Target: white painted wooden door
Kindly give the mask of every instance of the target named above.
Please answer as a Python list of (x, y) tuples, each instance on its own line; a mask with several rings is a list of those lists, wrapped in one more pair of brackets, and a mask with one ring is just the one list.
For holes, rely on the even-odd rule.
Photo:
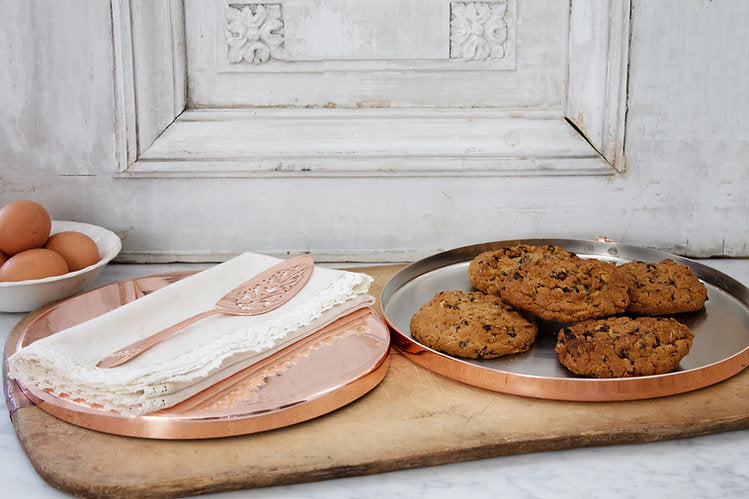
[[(380, 204), (385, 182), (389, 196), (421, 189), (423, 209), (444, 208), (431, 193), (458, 178), (470, 199), (493, 204), (497, 195), (484, 179), (495, 177), (557, 178), (542, 184), (564, 187), (578, 177), (615, 177), (623, 167), (623, 106), (629, 12), (628, 2), (576, 0), (571, 4), (554, 0), (498, 0), (475, 2), (440, 0), (184, 0), (117, 0), (113, 6), (119, 120), (120, 176), (148, 184), (149, 179), (189, 178), (207, 180), (186, 186), (185, 201), (205, 198), (225, 179), (258, 179), (245, 187), (248, 191), (283, 192), (285, 210), (295, 212), (310, 205), (326, 212), (336, 210), (322, 197), (310, 202), (310, 194), (344, 197), (342, 222), (333, 227), (322, 217), (281, 237), (273, 233), (279, 214), (252, 224), (274, 248), (312, 251), (329, 259), (380, 260), (410, 260), (422, 250), (402, 249), (416, 244), (427, 251), (450, 244), (431, 228), (416, 241), (382, 239), (376, 236), (394, 219), (406, 224), (395, 231), (414, 234), (419, 221), (403, 219), (404, 201)], [(352, 230), (369, 217), (377, 205), (375, 235), (351, 239)], [(354, 178), (378, 179), (379, 187), (364, 186)], [(459, 217), (472, 209), (464, 202), (451, 214)]]
[[(136, 117), (138, 136), (137, 164), (131, 158), (123, 169), (132, 175), (265, 176), (304, 172), (308, 175), (400, 175), (611, 174), (622, 167), (618, 161), (623, 130), (622, 86), (627, 10), (620, 5), (577, 0), (574, 10), (557, 0), (466, 2), (443, 0), (279, 0), (264, 3), (252, 0), (171, 1), (171, 10), (134, 0), (137, 8), (130, 22), (156, 28), (153, 18), (168, 16), (172, 31), (162, 28), (160, 56), (141, 52), (143, 70), (134, 69), (135, 102), (165, 102), (163, 113), (151, 105), (145, 109), (144, 124)], [(138, 82), (141, 73), (160, 75), (168, 65), (174, 68), (171, 82), (168, 74), (159, 80), (173, 85), (174, 102), (183, 97), (186, 111), (171, 109), (172, 100), (159, 97), (162, 87), (154, 79)], [(154, 44), (149, 38), (141, 46), (150, 51)], [(174, 49), (183, 43), (186, 55)], [(584, 135), (570, 125), (573, 121)]]

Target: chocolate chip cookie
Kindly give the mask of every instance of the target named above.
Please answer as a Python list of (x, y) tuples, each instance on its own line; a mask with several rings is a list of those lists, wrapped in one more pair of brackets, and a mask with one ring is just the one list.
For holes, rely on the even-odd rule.
[(574, 258), (574, 254), (558, 246), (548, 245), (541, 246), (527, 245), (517, 245), (484, 252), (473, 258), (469, 264), (468, 273), (472, 284), (475, 288), (488, 294), (499, 295), (500, 288), (507, 276), (515, 272), (522, 263), (546, 257), (552, 257), (562, 259)]
[(410, 326), (413, 336), (424, 345), (447, 354), (471, 359), (488, 359), (527, 351), (536, 339), (537, 327), (533, 320), (529, 319), (496, 296), (492, 296), (477, 292), (443, 291), (435, 295), (433, 299), (422, 306), (412, 317)]
[(643, 376), (667, 373), (675, 369), (690, 350), (694, 335), (686, 326), (671, 318), (641, 317), (635, 318), (618, 317), (586, 321), (564, 328), (559, 331), (555, 350), (561, 363), (573, 373), (585, 376), (600, 378)]
[(515, 307), (544, 319), (565, 322), (576, 322), (588, 319), (604, 317), (624, 312), (629, 304), (628, 286), (625, 278), (613, 264), (600, 260), (575, 257), (567, 259), (547, 257), (522, 263), (503, 283), (500, 289), (500, 297)]
[(628, 281), (630, 303), (628, 307), (629, 312), (646, 315), (663, 315), (687, 312), (701, 309), (707, 299), (707, 290), (703, 283), (696, 277), (687, 265), (679, 264), (669, 258), (658, 263), (630, 262), (619, 266), (620, 271), (624, 274)]

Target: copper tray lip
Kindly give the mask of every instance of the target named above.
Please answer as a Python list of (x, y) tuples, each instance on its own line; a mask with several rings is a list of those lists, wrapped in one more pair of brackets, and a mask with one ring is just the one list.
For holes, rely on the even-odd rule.
[(276, 411), (228, 416), (174, 419), (166, 416), (147, 415), (136, 417), (103, 412), (98, 414), (80, 411), (53, 401), (49, 398), (40, 398), (15, 380), (10, 380), (27, 399), (29, 403), (62, 420), (89, 429), (122, 436), (163, 440), (193, 440), (239, 436), (273, 430), (300, 423), (325, 415), (354, 401), (373, 389), (383, 380), (389, 368), (390, 359), (387, 353), (369, 370), (358, 378), (318, 397), (302, 401)]
[[(376, 387), (384, 378), (390, 366), (389, 343), (389, 330), (382, 318), (372, 307), (364, 307), (344, 317), (356, 316), (362, 319), (370, 318), (380, 324), (383, 347), (374, 360), (356, 377), (334, 387), (329, 387), (311, 396), (271, 410), (247, 411), (231, 415), (207, 416), (171, 416), (162, 412), (138, 416), (123, 416), (116, 413), (78, 407), (74, 402), (49, 394), (30, 389), (14, 379), (7, 378), (4, 365), (3, 372), (6, 401), (12, 412), (20, 408), (35, 405), (46, 412), (67, 422), (93, 430), (124, 436), (168, 440), (183, 440), (231, 437), (272, 430), (307, 421), (334, 411), (358, 399)], [(147, 275), (106, 284), (51, 305), (43, 306), (30, 314), (39, 313), (24, 329), (14, 343), (6, 345), (6, 358), (22, 347), (27, 333), (56, 310), (69, 302), (100, 291), (105, 288), (142, 280), (164, 280), (175, 281), (202, 271), (189, 269)]]
[(749, 289), (734, 278), (691, 259), (659, 250), (601, 240), (550, 238), (502, 240), (464, 246), (437, 253), (408, 265), (394, 275), (383, 287), (380, 297), (383, 318), (391, 329), (393, 346), (415, 363), (444, 376), (470, 385), (499, 392), (536, 398), (588, 402), (603, 402), (646, 399), (678, 394), (706, 387), (724, 380), (740, 372), (749, 365), (749, 345), (726, 358), (699, 367), (655, 375), (625, 378), (610, 378), (598, 379), (578, 377), (563, 378), (499, 370), (481, 366), (434, 350), (416, 341), (408, 331), (400, 331), (387, 313), (387, 307), (396, 291), (415, 278), (454, 264), (464, 263), (482, 252), (520, 244), (535, 245), (556, 245), (572, 251), (571, 247), (580, 247), (592, 254), (602, 257), (633, 259), (622, 255), (643, 254), (659, 261), (667, 258), (690, 267), (697, 276), (731, 295), (749, 309)]

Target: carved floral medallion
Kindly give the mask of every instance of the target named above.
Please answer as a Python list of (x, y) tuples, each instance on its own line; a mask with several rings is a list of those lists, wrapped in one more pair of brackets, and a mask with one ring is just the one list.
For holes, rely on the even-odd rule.
[(261, 64), (273, 58), (280, 58), (283, 49), (284, 39), (284, 24), (281, 17), (281, 4), (241, 4), (239, 5), (227, 5), (225, 9), (226, 28), (225, 35), (228, 48), (227, 54), (229, 62), (234, 64), (241, 63)]
[(504, 44), (508, 36), (508, 31), (505, 16), (507, 9), (507, 1), (499, 2), (451, 2), (450, 39), (450, 57), (454, 59), (473, 60), (499, 59), (505, 56)]

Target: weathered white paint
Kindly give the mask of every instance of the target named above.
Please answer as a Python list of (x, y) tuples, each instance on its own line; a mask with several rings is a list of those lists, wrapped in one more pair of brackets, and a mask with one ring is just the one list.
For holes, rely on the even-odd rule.
[[(564, 99), (569, 12), (567, 3), (554, 0), (538, 0), (517, 4), (516, 0), (508, 0), (506, 53), (501, 57), (467, 61), (450, 57), (450, 0), (391, 0), (384, 2), (353, 0), (282, 0), (281, 4), (289, 53), (280, 60), (271, 59), (261, 64), (235, 64), (227, 60), (225, 6), (234, 2), (226, 0), (185, 0), (189, 108), (245, 107), (249, 106), (334, 107), (355, 108), (374, 104), (389, 107), (461, 107), (560, 110)], [(309, 46), (303, 42), (311, 38)]]
[[(209, 2), (188, 2), (187, 18), (216, 21), (215, 62), (218, 72), (270, 72), (291, 73), (329, 71), (420, 70), (447, 71), (515, 69), (517, 14), (517, 0), (493, 0), (489, 2), (453, 2), (449, 0), (321, 0), (239, 1), (215, 0), (215, 7)], [(190, 61), (193, 68), (209, 63), (210, 53), (203, 40), (191, 43), (201, 51)], [(196, 23), (189, 22), (188, 38), (197, 34)], [(559, 18), (556, 23), (564, 23), (564, 18)]]
[[(118, 159), (114, 52), (110, 4), (96, 0), (71, 0), (56, 2), (0, 0), (0, 135), (0, 204), (23, 197), (43, 202), (57, 219), (87, 221), (111, 228), (124, 237), (123, 259), (168, 261), (176, 259), (215, 261), (246, 250), (283, 254), (310, 251), (323, 261), (408, 261), (439, 250), (488, 240), (548, 236), (592, 238), (602, 235), (627, 243), (670, 249), (687, 255), (749, 256), (749, 170), (748, 165), (749, 103), (744, 97), (749, 68), (744, 22), (749, 15), (749, 3), (694, 0), (663, 2), (633, 0), (625, 151), (628, 166), (622, 175), (390, 176), (367, 177), (307, 176), (196, 178), (191, 175), (169, 178), (119, 174)], [(518, 61), (522, 60), (523, 33), (518, 31)], [(520, 2), (519, 16), (531, 2)]]
[(619, 172), (624, 168), (623, 148), (626, 101), (626, 74), (628, 67), (630, 2), (621, 0), (593, 1), (579, 1), (571, 2), (569, 49), (569, 60), (567, 74), (568, 89), (565, 115), (586, 137), (590, 142)]
[(338, 175), (395, 176), (431, 175), (582, 174), (612, 174), (611, 166), (577, 133), (559, 115), (510, 117), (506, 112), (487, 110), (392, 110), (257, 109), (253, 110), (205, 110), (185, 111), (131, 167), (129, 174), (212, 176)]
[(181, 22), (174, 16), (181, 16), (179, 7), (180, 3), (173, 0), (154, 2), (146, 0), (134, 0), (123, 4), (129, 3), (132, 42), (131, 47), (134, 82), (133, 83), (135, 111), (138, 122), (137, 130), (138, 152), (142, 153), (162, 132), (184, 108), (184, 86), (180, 72), (184, 66), (183, 59), (178, 48)]
[[(442, 2), (438, 5), (433, 1), (416, 0), (406, 3), (396, 0), (363, 0), (357, 1), (335, 0), (319, 1), (310, 2), (289, 1), (278, 4), (283, 8), (284, 36), (284, 61), (292, 61), (347, 60), (411, 59), (443, 59), (449, 50), (449, 24), (439, 22), (449, 13), (449, 4)], [(379, 23), (371, 17), (371, 13), (378, 13)], [(420, 40), (415, 33), (427, 35), (426, 39)], [(438, 28), (433, 30), (422, 30), (426, 26)], [(219, 1), (219, 8), (227, 2)]]
[[(298, 111), (291, 115), (261, 110), (182, 114), (128, 170), (128, 175), (170, 176), (279, 175), (305, 171), (305, 175), (410, 175), (601, 174), (614, 173), (608, 164), (563, 120), (564, 74), (568, 47), (566, 36), (568, 11), (555, 2), (531, 5), (519, 16), (516, 0), (481, 2), (453, 2), (446, 0), (367, 2), (349, 0), (285, 1), (275, 4), (218, 0), (212, 2), (188, 2), (185, 8), (191, 107), (200, 107), (200, 87), (208, 85), (212, 106), (291, 106)], [(604, 25), (587, 36), (603, 48), (603, 56), (591, 61), (579, 50), (574, 53), (577, 68), (596, 66), (575, 81), (594, 82), (602, 105), (623, 106), (619, 92), (608, 92), (607, 78), (599, 79), (599, 65), (606, 71), (610, 32), (624, 29), (608, 27), (609, 16), (604, 15)], [(397, 94), (401, 100), (409, 89), (419, 93), (422, 107), (405, 107), (408, 101), (391, 101), (387, 93)], [(344, 111), (352, 92), (370, 91), (369, 100), (357, 100), (356, 111)], [(527, 25), (522, 38), (523, 54), (516, 67), (515, 49), (517, 25)], [(515, 111), (497, 111), (490, 100), (501, 94), (506, 100), (504, 106)], [(259, 95), (264, 81), (272, 88), (274, 101), (266, 102)], [(480, 87), (480, 93), (466, 101), (460, 90), (472, 85)], [(525, 90), (553, 96), (543, 105)], [(360, 109), (369, 105), (381, 108), (376, 116)], [(320, 74), (336, 84), (319, 86)], [(161, 59), (155, 73), (170, 65), (168, 60)], [(301, 94), (290, 93), (285, 85), (297, 85)], [(494, 77), (501, 85), (501, 92), (488, 84)], [(453, 95), (457, 100), (448, 103), (439, 92)], [(312, 98), (314, 103), (300, 107), (300, 100)], [(604, 109), (587, 111), (600, 113), (602, 122), (606, 120)], [(160, 29), (167, 32), (171, 23), (163, 22)], [(243, 74), (233, 74), (234, 68), (244, 68)], [(253, 141), (238, 141), (237, 137), (251, 137)]]

